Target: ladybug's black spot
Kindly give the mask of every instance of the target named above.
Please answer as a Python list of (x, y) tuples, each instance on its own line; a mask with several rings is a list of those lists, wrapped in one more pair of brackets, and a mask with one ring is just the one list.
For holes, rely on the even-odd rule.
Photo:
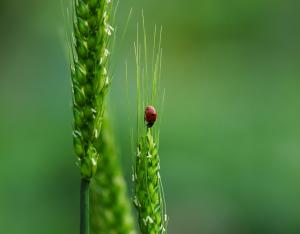
[(154, 122), (148, 122), (147, 125), (148, 128), (151, 128), (154, 124)]

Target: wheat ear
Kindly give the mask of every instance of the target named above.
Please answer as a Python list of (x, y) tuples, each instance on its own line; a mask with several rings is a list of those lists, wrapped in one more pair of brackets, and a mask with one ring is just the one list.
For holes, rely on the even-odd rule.
[(109, 0), (73, 0), (73, 7), (74, 11), (73, 18), (73, 31), (71, 45), (72, 63), (71, 68), (71, 72), (73, 91), (73, 104), (74, 126), (73, 137), (75, 153), (76, 153), (81, 174), (81, 207), (80, 234), (89, 234), (89, 188), (90, 180), (96, 173), (99, 154), (99, 150), (97, 146), (100, 134), (104, 110), (104, 101), (110, 82), (107, 72), (107, 60), (109, 53), (107, 49), (109, 38), (113, 30), (108, 22), (110, 13), (110, 7)]
[(159, 169), (160, 171), (160, 165), (158, 152), (157, 145), (154, 141), (150, 128), (148, 128), (146, 135), (140, 138), (137, 149), (136, 161), (135, 174), (135, 192), (134, 203), (138, 211), (139, 224), (142, 234), (153, 234), (166, 233), (166, 226), (167, 218), (164, 209), (163, 193), (161, 185), (160, 176)]
[(131, 234), (135, 234), (134, 223), (131, 211), (130, 203), (127, 195), (127, 191), (121, 168), (118, 160), (116, 147), (109, 124), (108, 118), (104, 117), (102, 129), (100, 136), (100, 152), (101, 156), (99, 160), (98, 170), (91, 183), (90, 195), (92, 207), (91, 208), (91, 233), (94, 234), (104, 233)]
[[(159, 122), (154, 124), (156, 117), (148, 122), (143, 121), (148, 119), (144, 113), (145, 104), (159, 105), (158, 98), (161, 94), (159, 89), (162, 51), (161, 48), (161, 34), (160, 32), (159, 42), (156, 49), (156, 27), (155, 27), (152, 64), (150, 73), (147, 61), (147, 41), (144, 20), (142, 16), (143, 33), (142, 48), (139, 43), (139, 33), (137, 33), (137, 40), (135, 44), (136, 75), (137, 87), (137, 131), (136, 154), (135, 166), (133, 175), (134, 185), (134, 196), (133, 201), (138, 213), (139, 224), (142, 234), (162, 234), (167, 232), (167, 219), (164, 196), (160, 174), (160, 160), (158, 152), (159, 132)], [(156, 111), (152, 106), (148, 106), (146, 110)]]

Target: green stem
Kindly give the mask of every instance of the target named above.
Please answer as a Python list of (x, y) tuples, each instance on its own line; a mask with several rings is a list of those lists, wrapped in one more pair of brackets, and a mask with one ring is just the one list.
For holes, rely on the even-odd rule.
[(85, 179), (81, 179), (80, 198), (80, 234), (89, 234), (89, 187), (90, 181)]

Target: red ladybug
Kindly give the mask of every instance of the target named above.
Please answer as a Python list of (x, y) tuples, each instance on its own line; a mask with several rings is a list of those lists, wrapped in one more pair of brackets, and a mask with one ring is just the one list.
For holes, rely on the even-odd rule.
[(154, 107), (152, 106), (147, 106), (145, 110), (145, 116), (144, 118), (147, 123), (147, 127), (150, 128), (153, 126), (157, 118), (157, 113)]

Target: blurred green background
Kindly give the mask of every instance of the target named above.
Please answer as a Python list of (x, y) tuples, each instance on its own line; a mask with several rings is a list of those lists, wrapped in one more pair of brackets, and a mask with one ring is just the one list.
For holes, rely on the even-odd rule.
[[(210, 234), (300, 234), (300, 123), (299, 91), (300, 83), (300, 2), (296, 0), (275, 1), (259, 0), (246, 1), (200, 0), (181, 1), (177, 0), (128, 0), (120, 2), (117, 20), (122, 29), (130, 8), (134, 8), (134, 15), (121, 48), (113, 58), (113, 63), (118, 65), (114, 71), (114, 81), (111, 93), (110, 108), (114, 122), (114, 127), (127, 180), (130, 184), (131, 163), (127, 106), (122, 97), (125, 93), (124, 86), (124, 62), (132, 50), (136, 16), (143, 7), (148, 29), (152, 30), (154, 24), (163, 25), (163, 85), (166, 89), (166, 101), (161, 133), (160, 149), (162, 173), (169, 217), (169, 233)], [(0, 0), (0, 165), (0, 233), (25, 234), (79, 233), (79, 175), (72, 148), (72, 138), (71, 89), (64, 37), (64, 19), (60, 0)]]

